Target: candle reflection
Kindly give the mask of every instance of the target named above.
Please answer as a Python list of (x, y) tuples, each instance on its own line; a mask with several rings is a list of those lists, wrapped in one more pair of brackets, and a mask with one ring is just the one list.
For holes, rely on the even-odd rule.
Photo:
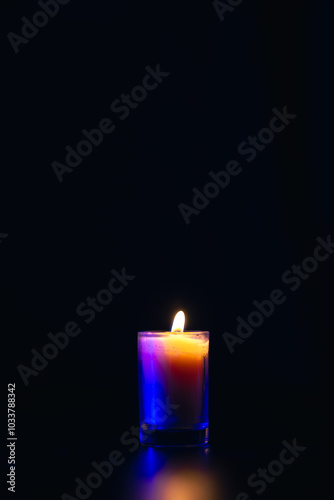
[(176, 471), (170, 470), (163, 471), (156, 476), (151, 483), (144, 485), (143, 490), (143, 499), (150, 500), (155, 500), (158, 498), (161, 500), (216, 500), (218, 497), (218, 483), (210, 477), (207, 472), (199, 470), (190, 469), (186, 466)]
[(213, 467), (210, 461), (210, 451), (208, 447), (198, 450), (182, 450), (174, 451), (152, 448), (141, 449), (134, 465), (136, 478), (133, 484), (129, 497), (136, 500), (230, 500), (228, 474), (221, 463)]

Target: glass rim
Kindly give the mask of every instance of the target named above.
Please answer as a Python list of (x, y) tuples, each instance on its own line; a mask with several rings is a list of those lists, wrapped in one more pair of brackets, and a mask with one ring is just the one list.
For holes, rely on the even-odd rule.
[(209, 331), (205, 331), (199, 330), (198, 331), (194, 330), (187, 330), (180, 332), (176, 332), (161, 330), (151, 330), (149, 331), (140, 331), (139, 330), (138, 335), (149, 335), (151, 334), (172, 335), (170, 334), (175, 335), (175, 334), (180, 335), (187, 334), (185, 335), (192, 334), (207, 334), (211, 333)]

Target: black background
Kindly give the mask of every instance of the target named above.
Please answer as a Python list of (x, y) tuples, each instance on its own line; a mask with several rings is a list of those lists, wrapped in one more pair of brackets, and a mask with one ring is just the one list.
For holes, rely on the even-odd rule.
[[(20, 35), (23, 15), (30, 19), (39, 8), (36, 2), (15, 1), (1, 8), (3, 113), (0, 232), (9, 236), (0, 240), (2, 349), (4, 372), (1, 399), (6, 400), (7, 383), (16, 382), (17, 442), (17, 497), (59, 499), (64, 492), (74, 496), (76, 476), (83, 479), (92, 471), (91, 462), (104, 460), (113, 448), (123, 450), (126, 460), (90, 498), (126, 498), (129, 483), (134, 487), (130, 498), (139, 498), (136, 483), (146, 464), (139, 450), (132, 454), (120, 444), (120, 435), (138, 422), (136, 335), (139, 330), (169, 329), (175, 312), (183, 308), (187, 318), (186, 329), (210, 330), (210, 446), (208, 456), (218, 471), (234, 469), (237, 483), (221, 499), (233, 498), (244, 489), (248, 475), (278, 456), (285, 438), (308, 448), (265, 492), (262, 498), (327, 498), (331, 491), (329, 484), (332, 440), (329, 411), (332, 398), (330, 379), (334, 257), (329, 258), (294, 294), (280, 281), (283, 272), (313, 254), (317, 236), (325, 239), (333, 230), (330, 109), (328, 97), (330, 68), (329, 11), (309, 1), (244, 1), (221, 22), (211, 2), (172, 3), (119, 1), (70, 2), (16, 54), (6, 36), (9, 31)], [(235, 333), (238, 315), (245, 317), (253, 310), (252, 301), (267, 299), (274, 288), (285, 289), (287, 301), (231, 355), (222, 337), (224, 331)], [(180, 202), (191, 204), (193, 187), (203, 190), (211, 170), (218, 173), (230, 159), (237, 159), (244, 170), (186, 226), (178, 208)], [(66, 144), (74, 147), (82, 138), (81, 130), (95, 128), (103, 117), (112, 118), (117, 128), (60, 183), (51, 166), (52, 161), (64, 162)], [(74, 319), (83, 331), (25, 387), (16, 367), (20, 364), (30, 366), (33, 347), (41, 353), (49, 332), (57, 333)], [(107, 285), (111, 269), (123, 269), (136, 278), (88, 325), (75, 313), (78, 304)], [(298, 117), (248, 164), (237, 152), (238, 144), (269, 124), (274, 106), (282, 111), (284, 106)], [(109, 110), (112, 101), (142, 82), (146, 66), (157, 67), (171, 74), (123, 121)], [(2, 458), (4, 466), (7, 454), (3, 445)], [(258, 496), (248, 489), (251, 499)]]

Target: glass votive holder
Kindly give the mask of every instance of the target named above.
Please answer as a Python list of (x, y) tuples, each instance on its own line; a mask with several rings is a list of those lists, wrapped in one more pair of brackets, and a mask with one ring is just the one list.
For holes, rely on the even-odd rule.
[(200, 445), (208, 443), (208, 395), (209, 331), (188, 331), (180, 332), (152, 331), (138, 333), (139, 407), (140, 429), (140, 442), (145, 445), (166, 446), (179, 446)]

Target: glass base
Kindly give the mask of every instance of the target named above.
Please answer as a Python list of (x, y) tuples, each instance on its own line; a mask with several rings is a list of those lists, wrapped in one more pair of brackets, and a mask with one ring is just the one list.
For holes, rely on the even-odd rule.
[(170, 446), (174, 447), (177, 446), (195, 446), (207, 444), (209, 437), (209, 427), (195, 430), (191, 429), (159, 429), (153, 428), (149, 430), (145, 424), (144, 429), (141, 426), (140, 433), (140, 441), (142, 445), (167, 447)]

